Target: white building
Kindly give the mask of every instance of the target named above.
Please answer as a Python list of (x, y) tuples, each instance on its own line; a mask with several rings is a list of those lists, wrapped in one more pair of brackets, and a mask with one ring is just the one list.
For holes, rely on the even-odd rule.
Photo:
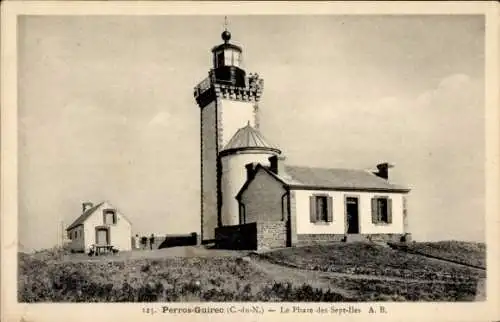
[(96, 205), (86, 202), (82, 204), (82, 214), (66, 229), (68, 237), (70, 241), (69, 245), (72, 251), (79, 252), (87, 252), (92, 245), (107, 245), (112, 246), (120, 251), (132, 250), (132, 232), (131, 223), (124, 215), (108, 202), (104, 201)]
[[(387, 175), (388, 163), (378, 164), (379, 170), (376, 174), (369, 171), (353, 169), (318, 168), (286, 165), (283, 158), (271, 157), (269, 166), (258, 164), (247, 172), (247, 181), (236, 196), (239, 203), (240, 224), (257, 223), (270, 234), (260, 241), (263, 247), (268, 244), (278, 247), (300, 245), (320, 242), (339, 241), (351, 239), (375, 239), (385, 241), (400, 241), (408, 232), (406, 213), (406, 196), (410, 189), (389, 182)], [(281, 234), (287, 238), (274, 238)]]
[(292, 246), (305, 243), (342, 240), (356, 236), (388, 240), (399, 239), (407, 233), (405, 197), (409, 189), (389, 182), (390, 164), (380, 163), (376, 172), (352, 169), (325, 169), (286, 165), (280, 149), (266, 140), (259, 130), (259, 103), (263, 90), (263, 80), (256, 75), (247, 75), (243, 67), (241, 47), (230, 43), (231, 35), (226, 29), (222, 34), (223, 43), (212, 48), (213, 64), (208, 77), (195, 87), (194, 96), (200, 109), (201, 171), (201, 242), (217, 241), (229, 247), (255, 248)]

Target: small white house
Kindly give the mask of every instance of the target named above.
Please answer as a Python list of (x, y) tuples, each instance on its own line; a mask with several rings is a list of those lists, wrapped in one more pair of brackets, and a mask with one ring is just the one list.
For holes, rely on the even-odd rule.
[(391, 165), (384, 163), (377, 165), (378, 172), (353, 169), (317, 168), (302, 166), (289, 166), (284, 164), (284, 158), (280, 156), (269, 157), (269, 166), (256, 163), (247, 165), (247, 180), (235, 198), (239, 201), (239, 225), (257, 223), (262, 226), (263, 236), (260, 246), (279, 247), (349, 239), (358, 237), (388, 240), (399, 240), (408, 233), (406, 206), (406, 197), (410, 189), (390, 182), (388, 171)]
[(70, 241), (69, 245), (71, 250), (77, 252), (87, 252), (92, 245), (105, 245), (112, 246), (120, 251), (132, 250), (132, 234), (131, 223), (126, 217), (107, 201), (95, 205), (89, 201), (82, 204), (82, 214), (66, 229), (68, 237)]

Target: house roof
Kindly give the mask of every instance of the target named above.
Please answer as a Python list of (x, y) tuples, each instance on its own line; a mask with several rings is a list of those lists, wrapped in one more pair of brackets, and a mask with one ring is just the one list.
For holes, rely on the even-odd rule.
[[(284, 166), (284, 173), (278, 175), (271, 171), (268, 167), (258, 164), (254, 172), (262, 170), (280, 182), (286, 187), (292, 189), (325, 190), (330, 190), (386, 192), (394, 192), (405, 193), (410, 191), (410, 189), (390, 182), (377, 176), (369, 171), (357, 169), (325, 168), (321, 168), (301, 166)], [(253, 179), (247, 180), (235, 197), (239, 199)]]
[(285, 174), (279, 176), (286, 184), (295, 188), (308, 187), (312, 188), (317, 187), (325, 189), (350, 190), (396, 191), (403, 192), (409, 192), (408, 188), (392, 183), (385, 179), (379, 177), (371, 172), (366, 170), (356, 169), (326, 168), (321, 168), (301, 166), (285, 166)]
[(248, 123), (246, 126), (239, 129), (238, 130), (224, 147), (221, 151), (221, 153), (227, 153), (232, 151), (250, 149), (258, 149), (271, 150), (281, 154), (281, 152), (278, 147), (270, 143), (258, 130), (254, 128)]
[(95, 205), (84, 212), (70, 225), (68, 227), (66, 230), (70, 230), (84, 223), (84, 221), (94, 213), (100, 206), (104, 204), (104, 202), (102, 202), (100, 203)]

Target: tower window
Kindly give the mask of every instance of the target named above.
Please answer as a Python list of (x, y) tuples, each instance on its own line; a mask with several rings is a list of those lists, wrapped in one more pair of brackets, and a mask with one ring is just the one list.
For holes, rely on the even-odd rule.
[(224, 53), (222, 52), (218, 52), (216, 55), (216, 67), (219, 67), (224, 66)]
[(226, 50), (224, 51), (225, 65), (227, 66), (231, 66), (232, 64), (233, 55), (233, 51), (231, 50)]
[(241, 63), (240, 53), (236, 51), (234, 51), (233, 54), (233, 65), (237, 67), (240, 67)]

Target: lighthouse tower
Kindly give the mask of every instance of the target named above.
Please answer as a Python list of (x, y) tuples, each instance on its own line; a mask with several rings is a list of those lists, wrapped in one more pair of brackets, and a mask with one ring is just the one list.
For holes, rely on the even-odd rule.
[(194, 96), (200, 109), (201, 181), (201, 240), (206, 242), (214, 239), (215, 228), (222, 225), (221, 211), (222, 207), (222, 189), (221, 185), (222, 167), (219, 154), (224, 147), (238, 130), (248, 124), (254, 128), (258, 128), (258, 103), (261, 97), (263, 89), (263, 80), (256, 75), (249, 74), (243, 69), (242, 48), (231, 42), (231, 33), (226, 29), (220, 34), (223, 42), (212, 49), (213, 64), (206, 78), (197, 85), (194, 90)]

